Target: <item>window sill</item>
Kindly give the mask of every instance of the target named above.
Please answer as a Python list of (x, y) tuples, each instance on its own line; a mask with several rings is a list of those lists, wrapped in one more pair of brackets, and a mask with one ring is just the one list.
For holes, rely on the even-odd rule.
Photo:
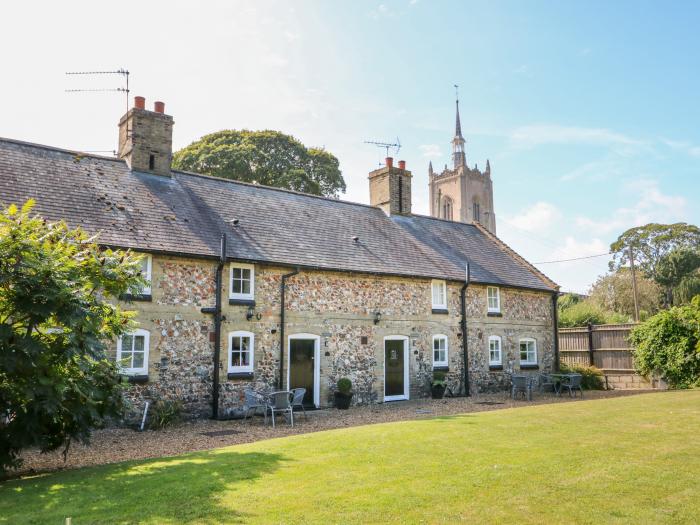
[(449, 366), (447, 365), (434, 365), (433, 367), (433, 371), (449, 372)]
[(520, 364), (520, 370), (535, 370), (539, 369), (539, 365), (537, 364)]
[(503, 370), (503, 366), (501, 365), (489, 365), (489, 369), (490, 371), (494, 371)]
[(132, 375), (122, 374), (122, 377), (126, 379), (128, 383), (133, 384), (142, 384), (148, 382), (149, 378), (148, 374), (134, 374)]
[(141, 301), (148, 302), (152, 301), (152, 296), (149, 292), (149, 294), (122, 294), (118, 299), (125, 301)]
[(502, 313), (500, 312), (488, 312), (487, 315), (489, 317), (502, 317)]
[(229, 305), (236, 305), (251, 306), (255, 307), (255, 300), (253, 299), (245, 299), (233, 298), (229, 298)]
[(227, 379), (253, 379), (254, 377), (254, 373), (252, 372), (229, 372), (227, 375)]
[(432, 314), (449, 314), (448, 309), (444, 308), (437, 308), (433, 307), (432, 310)]

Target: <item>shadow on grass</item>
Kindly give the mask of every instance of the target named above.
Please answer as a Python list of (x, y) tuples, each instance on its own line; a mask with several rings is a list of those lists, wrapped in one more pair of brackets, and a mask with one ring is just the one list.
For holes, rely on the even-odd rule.
[(0, 523), (63, 523), (64, 517), (72, 517), (75, 523), (177, 523), (195, 521), (199, 523), (240, 523), (247, 517), (236, 509), (236, 489), (276, 470), (286, 458), (279, 454), (253, 452), (243, 453), (224, 450), (213, 450), (178, 457), (164, 458), (81, 469), (5, 482), (0, 487)]

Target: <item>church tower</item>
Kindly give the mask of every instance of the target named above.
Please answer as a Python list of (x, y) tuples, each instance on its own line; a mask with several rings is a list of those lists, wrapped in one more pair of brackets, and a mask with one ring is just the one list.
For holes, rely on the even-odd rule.
[(430, 210), (431, 216), (444, 219), (463, 222), (478, 222), (492, 233), (496, 235), (496, 225), (493, 201), (493, 188), (490, 163), (487, 159), (484, 172), (480, 171), (476, 165), (472, 169), (468, 166), (465, 147), (465, 140), (462, 135), (459, 108), (459, 98), (456, 102), (456, 116), (455, 135), (452, 141), (452, 152), (453, 166), (451, 170), (446, 166), (441, 173), (435, 173), (431, 162), (428, 169), (429, 175)]

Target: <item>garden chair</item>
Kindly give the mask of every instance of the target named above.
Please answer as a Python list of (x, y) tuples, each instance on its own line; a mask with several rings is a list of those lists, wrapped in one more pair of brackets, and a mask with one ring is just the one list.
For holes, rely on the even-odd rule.
[(566, 375), (560, 386), (560, 391), (566, 388), (569, 392), (570, 397), (575, 397), (575, 391), (580, 392), (581, 399), (583, 397), (582, 382), (582, 374), (571, 374), (567, 376)]
[(551, 386), (552, 390), (556, 392), (555, 387), (555, 382), (550, 375), (546, 373), (541, 373), (538, 378), (538, 385), (540, 393), (544, 392), (545, 387)]
[(259, 393), (252, 389), (249, 388), (244, 390), (244, 403), (243, 407), (244, 415), (244, 422), (250, 414), (255, 415), (259, 409), (263, 409), (266, 424), (267, 420), (267, 406), (263, 397)]
[(531, 383), (528, 376), (522, 375), (512, 375), (512, 389), (511, 396), (514, 400), (517, 393), (522, 393), (524, 398), (531, 402), (532, 398), (532, 390)]
[(292, 404), (292, 393), (289, 391), (277, 391), (269, 394), (269, 403), (267, 408), (271, 413), (273, 429), (275, 426), (275, 414), (280, 413), (289, 414), (289, 419), (293, 428), (294, 422)]
[(291, 390), (293, 395), (292, 400), (292, 410), (297, 407), (299, 407), (302, 409), (304, 416), (305, 421), (307, 418), (303, 401), (304, 397), (306, 393), (306, 388), (296, 388)]

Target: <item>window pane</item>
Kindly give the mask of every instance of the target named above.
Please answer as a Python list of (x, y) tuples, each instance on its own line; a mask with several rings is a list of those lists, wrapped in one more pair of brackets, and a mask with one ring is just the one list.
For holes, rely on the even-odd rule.
[(143, 336), (136, 336), (133, 338), (134, 344), (134, 351), (142, 352), (144, 351), (145, 341), (145, 337)]
[(241, 338), (237, 336), (236, 337), (232, 337), (232, 350), (235, 352), (240, 352), (241, 348)]
[(133, 345), (133, 336), (131, 335), (126, 335), (122, 336), (122, 353), (129, 351), (129, 353), (132, 349)]
[(148, 257), (144, 257), (141, 261), (141, 271), (143, 276), (147, 278), (148, 266)]
[(240, 366), (249, 366), (250, 364), (250, 352), (244, 352), (241, 356), (241, 361), (242, 365)]
[(242, 277), (242, 269), (240, 268), (233, 268), (233, 279), (236, 280), (240, 280)]
[(241, 292), (239, 292), (245, 294), (249, 294), (251, 293), (250, 286), (250, 281), (248, 280), (245, 280), (241, 281)]
[(133, 364), (131, 368), (143, 368), (144, 364), (144, 353), (142, 352), (135, 352), (133, 355)]
[(234, 351), (232, 354), (232, 366), (240, 366), (241, 356), (242, 355), (238, 352)]

